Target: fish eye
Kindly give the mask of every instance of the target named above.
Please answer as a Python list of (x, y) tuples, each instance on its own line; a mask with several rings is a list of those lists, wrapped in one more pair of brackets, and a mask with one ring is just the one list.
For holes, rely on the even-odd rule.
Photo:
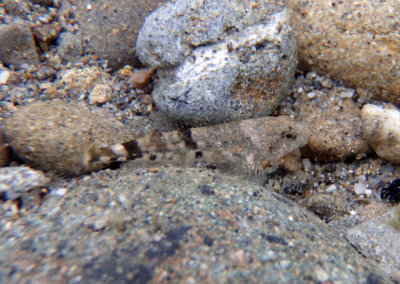
[(289, 140), (295, 140), (297, 136), (296, 135), (296, 134), (289, 132), (283, 132), (282, 134), (282, 138)]

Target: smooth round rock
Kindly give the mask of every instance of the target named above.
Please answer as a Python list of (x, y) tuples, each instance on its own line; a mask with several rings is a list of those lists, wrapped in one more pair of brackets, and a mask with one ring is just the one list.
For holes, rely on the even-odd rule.
[(45, 102), (41, 101), (21, 108), (5, 122), (4, 129), (11, 147), (20, 159), (35, 167), (40, 168), (46, 171), (53, 171), (62, 175), (73, 176), (104, 168), (114, 161), (125, 161), (129, 155), (128, 151), (123, 144), (134, 140), (131, 134), (121, 122), (99, 110), (92, 111), (80, 104), (74, 103), (68, 103), (58, 100)]
[(392, 105), (388, 105), (384, 108), (371, 104), (367, 104), (363, 106), (361, 113), (363, 135), (369, 144), (374, 150), (378, 156), (394, 163), (400, 163), (400, 111)]
[(140, 60), (148, 66), (157, 68), (158, 81), (152, 94), (156, 105), (170, 117), (179, 122), (190, 125), (204, 125), (269, 115), (279, 105), (281, 100), (288, 92), (293, 81), (296, 62), (296, 48), (284, 5), (278, 1), (220, 1), (178, 0), (164, 5), (148, 16), (139, 34), (136, 46)]

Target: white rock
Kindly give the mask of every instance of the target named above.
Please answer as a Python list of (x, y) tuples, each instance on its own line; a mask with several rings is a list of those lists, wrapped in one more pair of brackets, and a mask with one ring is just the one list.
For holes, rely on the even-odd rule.
[(343, 98), (349, 98), (353, 97), (354, 93), (354, 90), (348, 90), (340, 92), (340, 97)]
[(333, 185), (328, 186), (325, 191), (327, 193), (332, 193), (336, 191), (337, 187), (335, 184), (331, 184)]
[(364, 194), (365, 194), (365, 193), (367, 189), (365, 185), (366, 184), (361, 183), (357, 183), (355, 184), (354, 185), (354, 192), (359, 195)]
[(10, 72), (6, 70), (0, 70), (0, 85), (2, 84), (6, 84), (10, 76)]
[(63, 196), (67, 193), (68, 189), (66, 188), (58, 188), (56, 189), (51, 191), (51, 195), (59, 196)]
[(361, 114), (363, 134), (368, 143), (374, 150), (378, 156), (394, 163), (400, 163), (400, 112), (394, 106), (390, 105), (385, 106), (385, 108), (370, 104), (366, 104), (362, 109)]
[(307, 172), (311, 171), (312, 169), (312, 164), (310, 160), (308, 159), (303, 159), (302, 161), (303, 169)]

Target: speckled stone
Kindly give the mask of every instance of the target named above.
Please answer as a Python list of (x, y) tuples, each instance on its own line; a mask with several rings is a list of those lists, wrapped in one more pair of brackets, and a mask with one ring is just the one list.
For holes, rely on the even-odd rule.
[(13, 65), (17, 67), (25, 67), (31, 65), (35, 65), (39, 63), (39, 58), (36, 52), (36, 48), (33, 36), (30, 29), (29, 25), (19, 20), (12, 23), (0, 25), (0, 61), (7, 65)]
[(400, 2), (396, 0), (382, 1), (378, 0), (338, 1), (316, 0), (312, 1), (288, 0), (288, 4), (299, 53), (299, 64), (302, 69), (312, 69), (321, 74), (330, 74), (333, 79), (341, 80), (350, 86), (357, 88), (357, 92), (367, 98), (372, 96), (377, 99), (400, 104), (400, 37), (399, 33), (400, 27)]
[(166, 0), (101, 0), (99, 1), (76, 0), (72, 1), (61, 1), (62, 4), (61, 11), (68, 11), (65, 15), (70, 15), (79, 28), (74, 32), (65, 32), (61, 35), (60, 46), (60, 53), (63, 59), (69, 61), (75, 61), (80, 59), (78, 55), (87, 54), (93, 54), (102, 59), (107, 60), (108, 64), (111, 68), (115, 69), (128, 64), (131, 65), (138, 63), (135, 47), (136, 39), (139, 30), (143, 23), (145, 16)]
[(17, 111), (4, 122), (4, 129), (11, 147), (18, 157), (30, 165), (48, 171), (53, 171), (61, 175), (72, 176), (86, 173), (106, 167), (113, 161), (125, 161), (129, 155), (123, 144), (133, 140), (133, 136), (125, 126), (111, 115), (97, 109), (91, 111), (82, 104), (76, 103), (67, 103), (60, 100), (52, 101), (39, 101), (23, 107)]
[(362, 257), (350, 244), (333, 233), (318, 218), (284, 198), (255, 184), (197, 169), (161, 168), (149, 170), (133, 170), (128, 162), (122, 169), (116, 171), (106, 170), (79, 181), (74, 180), (53, 186), (67, 188), (65, 196), (50, 195), (35, 214), (27, 214), (19, 219), (5, 216), (0, 219), (0, 274), (4, 282), (25, 283), (31, 282), (132, 283), (198, 282), (217, 283), (271, 283), (294, 282), (298, 283), (339, 281), (345, 283), (384, 283), (388, 281), (373, 263)]
[(388, 271), (389, 274), (396, 283), (400, 282), (400, 241), (399, 237), (400, 231), (390, 226), (389, 221), (391, 217), (391, 213), (388, 213), (374, 218), (352, 228), (346, 233), (346, 238), (359, 250), (361, 254), (377, 261), (382, 269)]
[(19, 167), (6, 167), (0, 168), (0, 194), (5, 194), (7, 199), (14, 199), (20, 196), (25, 192), (31, 189), (38, 187), (45, 187), (50, 180), (45, 176), (43, 172), (39, 171), (23, 166)]
[(223, 1), (177, 0), (164, 5), (148, 16), (140, 31), (136, 46), (140, 60), (147, 65), (157, 69), (158, 80), (152, 94), (155, 104), (171, 118), (184, 124), (194, 126), (214, 124), (269, 115), (279, 104), (282, 98), (287, 95), (294, 78), (294, 74), (297, 61), (295, 43), (283, 1), (268, 0), (262, 1)]
[(302, 200), (301, 204), (311, 211), (318, 215), (322, 219), (329, 220), (333, 217), (341, 216), (348, 212), (347, 204), (345, 200), (340, 196), (334, 194), (320, 193), (314, 193), (313, 195)]
[(335, 87), (331, 89), (325, 89), (315, 90), (305, 93), (303, 90), (300, 95), (301, 105), (300, 103), (299, 119), (307, 123), (310, 131), (310, 139), (308, 144), (303, 150), (303, 154), (312, 160), (321, 161), (337, 161), (372, 152), (363, 136), (361, 124), (361, 111), (351, 98), (347, 97), (353, 90), (340, 87)]

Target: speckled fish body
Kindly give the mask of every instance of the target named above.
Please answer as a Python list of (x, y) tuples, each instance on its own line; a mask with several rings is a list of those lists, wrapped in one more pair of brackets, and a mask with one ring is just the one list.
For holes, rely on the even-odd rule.
[(167, 161), (190, 164), (203, 161), (209, 165), (214, 165), (219, 169), (226, 169), (230, 172), (232, 168), (249, 170), (253, 172), (261, 172), (291, 152), (306, 144), (309, 138), (309, 131), (303, 124), (285, 116), (278, 117), (267, 117), (245, 120), (212, 126), (188, 129), (151, 135), (137, 140), (139, 147), (144, 159), (149, 160)]

